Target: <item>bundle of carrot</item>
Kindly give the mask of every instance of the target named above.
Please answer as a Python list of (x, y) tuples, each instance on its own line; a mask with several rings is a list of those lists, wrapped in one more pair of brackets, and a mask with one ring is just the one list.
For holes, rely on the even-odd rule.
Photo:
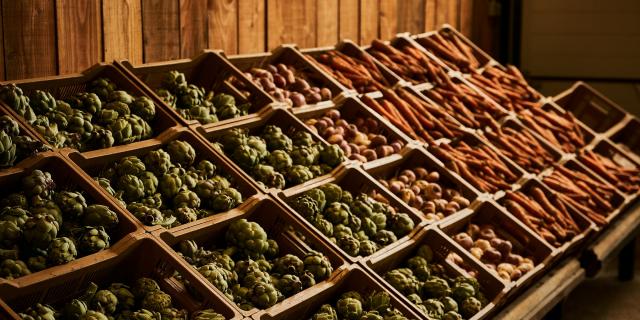
[(494, 127), (494, 131), (488, 131), (484, 133), (488, 140), (504, 154), (508, 158), (514, 161), (524, 169), (530, 172), (537, 174), (554, 163), (554, 156), (527, 130), (523, 128), (517, 130), (511, 127), (506, 127)]
[(444, 162), (447, 167), (458, 174), (480, 190), (485, 192), (494, 193), (500, 190), (511, 189), (511, 184), (516, 182), (519, 177), (518, 173), (513, 171), (502, 159), (498, 154), (487, 145), (483, 143), (479, 143), (472, 147), (463, 141), (458, 141), (454, 147), (447, 144), (442, 144), (439, 146), (430, 146), (429, 149), (434, 155)]
[(317, 56), (317, 58), (307, 54), (305, 55), (309, 61), (314, 62), (321, 68), (330, 74), (343, 85), (360, 93), (365, 93), (375, 91), (391, 86), (370, 56), (364, 53), (360, 53), (355, 57), (349, 56), (337, 50), (330, 50)]
[(625, 193), (630, 194), (638, 192), (640, 189), (640, 170), (633, 164), (626, 160), (627, 166), (620, 163), (613, 157), (609, 158), (588, 149), (581, 154), (580, 159), (583, 163), (599, 175)]
[(581, 232), (580, 228), (572, 216), (568, 211), (566, 206), (559, 198), (557, 194), (550, 194), (548, 197), (541, 188), (536, 186), (530, 189), (526, 194), (521, 191), (513, 192), (508, 192), (505, 197), (504, 205), (508, 211), (552, 245), (558, 247), (572, 239)]
[(552, 189), (556, 191), (560, 199), (571, 205), (598, 225), (602, 225), (606, 224), (606, 218), (614, 209), (612, 202), (615, 192), (615, 188), (609, 185), (592, 178), (582, 172), (560, 165), (556, 165), (554, 171), (548, 176), (543, 179), (544, 183)]
[(480, 63), (473, 51), (474, 49), (453, 33), (453, 32), (441, 31), (429, 36), (416, 39), (417, 42), (432, 52), (448, 66), (452, 69), (458, 71), (467, 72), (481, 67)]
[(375, 100), (367, 96), (361, 98), (364, 103), (384, 117), (410, 137), (414, 139), (423, 141), (429, 143), (441, 138), (447, 138), (451, 139), (461, 136), (462, 132), (459, 125), (439, 107), (419, 98), (404, 88), (399, 88), (395, 91), (388, 89), (382, 89), (383, 97)]
[(477, 129), (487, 125), (494, 119), (498, 119), (507, 113), (498, 106), (466, 84), (459, 81), (455, 82), (447, 77), (445, 84), (423, 91), (422, 93), (439, 105), (443, 106), (447, 113), (453, 117), (466, 127)]
[(467, 80), (485, 92), (491, 98), (502, 106), (511, 111), (521, 111), (525, 109), (537, 107), (537, 102), (542, 96), (530, 87), (518, 69), (512, 65), (508, 65), (504, 71), (501, 67), (493, 66), (487, 67), (482, 74), (473, 71)]
[(550, 108), (545, 110), (544, 106), (524, 110), (518, 114), (520, 119), (531, 129), (539, 134), (549, 142), (566, 152), (572, 153), (577, 151), (585, 145), (585, 141), (583, 133), (574, 116), (569, 112), (561, 114)]
[(372, 41), (371, 46), (367, 51), (380, 62), (403, 79), (414, 84), (418, 84), (428, 82), (440, 84), (443, 83), (443, 78), (447, 76), (446, 71), (439, 65), (427, 57), (425, 53), (414, 47), (406, 43), (398, 49), (380, 40), (376, 39)]

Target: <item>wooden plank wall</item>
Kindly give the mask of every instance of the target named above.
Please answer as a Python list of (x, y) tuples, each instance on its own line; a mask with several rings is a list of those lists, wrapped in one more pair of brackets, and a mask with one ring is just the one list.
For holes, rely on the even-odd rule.
[(475, 0), (1, 0), (0, 27), (0, 79), (18, 79), (79, 72), (99, 61), (111, 61), (115, 59), (130, 59), (133, 63), (154, 62), (189, 57), (206, 48), (222, 49), (228, 54), (261, 52), (273, 49), (282, 43), (295, 43), (302, 47), (330, 46), (345, 37), (365, 45), (375, 38), (390, 39), (399, 31), (417, 33), (432, 30), (443, 23), (449, 23), (469, 36), (486, 34), (473, 27), (487, 25), (483, 22), (486, 2)]

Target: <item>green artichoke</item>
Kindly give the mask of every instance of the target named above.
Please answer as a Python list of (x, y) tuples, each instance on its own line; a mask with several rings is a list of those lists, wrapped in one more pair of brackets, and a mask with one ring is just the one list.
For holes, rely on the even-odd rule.
[(401, 237), (411, 232), (415, 226), (413, 221), (408, 214), (404, 213), (397, 213), (391, 217), (390, 222), (390, 229), (396, 236)]
[(4, 116), (0, 116), (0, 131), (4, 132), (12, 138), (17, 136), (20, 134), (20, 130), (18, 122), (8, 115), (2, 115)]
[(163, 196), (167, 198), (172, 198), (177, 195), (181, 188), (183, 183), (179, 175), (173, 173), (169, 173), (171, 174), (166, 174), (161, 177), (159, 181), (158, 189)]
[(55, 185), (50, 173), (35, 169), (29, 175), (23, 178), (21, 182), (22, 186), (22, 190), (24, 190), (27, 196), (39, 196), (45, 198), (49, 196), (51, 191), (54, 189)]
[(5, 247), (10, 247), (17, 244), (20, 239), (22, 235), (22, 231), (20, 227), (13, 221), (2, 220), (0, 223), (0, 243)]
[(48, 259), (52, 264), (57, 265), (65, 264), (69, 262), (74, 260), (77, 256), (77, 252), (75, 244), (72, 240), (66, 237), (61, 237), (53, 240), (50, 244), (47, 251), (48, 253)]
[(333, 268), (328, 258), (319, 252), (313, 250), (308, 252), (307, 252), (303, 260), (304, 270), (310, 272), (314, 277), (316, 281), (321, 281), (326, 279), (330, 276), (333, 271)]
[(245, 169), (250, 169), (259, 163), (260, 159), (260, 152), (257, 150), (247, 145), (240, 145), (232, 152), (230, 156), (234, 161), (237, 164), (241, 167)]
[(22, 229), (23, 231), (23, 238), (26, 243), (35, 248), (45, 249), (55, 239), (60, 228), (59, 224), (55, 218), (49, 215), (36, 215), (29, 218), (25, 223)]
[(290, 206), (297, 212), (303, 216), (306, 220), (312, 221), (316, 220), (316, 219), (320, 213), (320, 210), (317, 202), (311, 197), (306, 195), (302, 195), (295, 198), (289, 202)]
[(65, 305), (62, 313), (65, 319), (79, 320), (88, 310), (88, 306), (83, 300), (74, 299)]
[(320, 152), (320, 160), (324, 163), (330, 166), (334, 167), (338, 165), (344, 161), (344, 154), (341, 148), (337, 145), (328, 145), (323, 148)]
[(94, 227), (88, 227), (84, 227), (83, 231), (79, 237), (77, 243), (78, 250), (82, 253), (86, 255), (100, 251), (110, 247), (110, 238), (109, 236), (102, 226)]
[(151, 292), (160, 291), (160, 288), (157, 282), (151, 278), (141, 277), (136, 280), (131, 288), (131, 292), (133, 293), (136, 298), (141, 299)]
[(18, 278), (26, 275), (31, 274), (31, 272), (23, 261), (19, 260), (9, 259), (4, 259), (0, 264), (0, 277), (9, 280)]
[(124, 144), (132, 142), (136, 139), (133, 135), (133, 130), (130, 122), (125, 118), (119, 118), (113, 122), (106, 127), (112, 132), (112, 135), (116, 144)]
[(200, 310), (193, 313), (191, 317), (191, 320), (225, 320), (224, 316), (216, 312), (212, 309), (206, 309), (204, 310)]
[(93, 204), (87, 206), (84, 213), (82, 222), (86, 226), (99, 227), (103, 227), (108, 230), (114, 227), (118, 224), (119, 220), (117, 214), (108, 207), (103, 205)]
[(147, 153), (144, 159), (144, 163), (146, 164), (146, 168), (150, 171), (157, 175), (163, 175), (168, 172), (171, 167), (172, 167), (170, 154), (165, 151), (161, 149), (157, 149), (159, 150), (154, 150)]
[(276, 171), (273, 167), (268, 165), (259, 164), (254, 167), (253, 173), (253, 177), (257, 180), (263, 183), (267, 187), (271, 188), (276, 188), (281, 189), (285, 187), (285, 179), (283, 175)]
[(62, 212), (64, 216), (68, 217), (77, 218), (82, 216), (87, 205), (86, 201), (84, 197), (81, 193), (77, 192), (67, 191), (62, 191), (54, 194), (54, 201), (58, 206)]
[(401, 268), (392, 270), (386, 273), (383, 278), (392, 286), (401, 293), (405, 295), (413, 294), (418, 292), (418, 286), (419, 284), (413, 276), (411, 270), (406, 268)]
[(283, 275), (290, 274), (295, 275), (299, 275), (303, 272), (304, 268), (304, 264), (302, 260), (298, 257), (291, 254), (287, 254), (274, 260), (274, 264), (273, 271), (278, 274)]
[(360, 246), (360, 242), (352, 236), (348, 235), (343, 235), (337, 238), (337, 245), (348, 254), (351, 256), (358, 256), (359, 254)]
[(286, 181), (291, 185), (297, 185), (313, 179), (314, 177), (309, 168), (302, 165), (292, 165), (287, 171), (285, 175)]
[(155, 105), (151, 99), (145, 96), (141, 96), (136, 99), (130, 106), (131, 108), (131, 112), (139, 116), (146, 121), (152, 121), (155, 116), (156, 111), (155, 109)]
[(148, 292), (142, 300), (141, 304), (142, 308), (152, 311), (159, 312), (166, 308), (171, 307), (172, 303), (172, 299), (170, 295), (158, 290), (159, 291)]
[(251, 258), (260, 258), (267, 250), (269, 246), (266, 233), (258, 223), (250, 222), (245, 219), (240, 219), (233, 222), (229, 227), (225, 235), (225, 238), (228, 244), (235, 246), (240, 249), (245, 256)]
[(97, 311), (106, 315), (110, 315), (113, 314), (118, 306), (118, 299), (111, 291), (107, 290), (100, 290), (95, 293), (90, 303), (90, 309)]
[(55, 310), (51, 307), (47, 305), (43, 305), (38, 302), (35, 306), (29, 307), (26, 311), (25, 309), (24, 315), (21, 315), (21, 318), (27, 319), (44, 320), (56, 320), (56, 314)]
[(357, 320), (361, 318), (359, 317), (363, 314), (362, 302), (356, 299), (346, 297), (348, 298), (343, 298), (338, 300), (336, 304), (336, 311), (340, 319)]
[(350, 207), (344, 203), (338, 202), (334, 202), (329, 204), (323, 212), (323, 214), (326, 219), (334, 224), (343, 224), (347, 225), (349, 222), (349, 218), (351, 215)]
[(178, 140), (174, 140), (167, 145), (166, 149), (170, 156), (172, 160), (180, 164), (185, 168), (191, 166), (194, 162), (196, 155), (194, 148), (187, 142)]
[(97, 94), (100, 99), (104, 100), (108, 100), (108, 99), (112, 92), (116, 90), (116, 86), (110, 79), (106, 78), (98, 78), (89, 83), (88, 91)]
[(278, 302), (278, 292), (272, 284), (258, 281), (253, 284), (250, 288), (250, 294), (252, 304), (259, 308), (265, 309), (274, 305)]
[(197, 271), (201, 274), (212, 284), (222, 292), (227, 293), (230, 288), (227, 277), (227, 272), (216, 263), (209, 263), (198, 267)]

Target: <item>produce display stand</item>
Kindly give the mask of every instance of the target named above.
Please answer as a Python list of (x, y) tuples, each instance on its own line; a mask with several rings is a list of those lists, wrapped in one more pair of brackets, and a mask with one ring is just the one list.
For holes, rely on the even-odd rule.
[[(0, 199), (10, 192), (8, 187), (35, 168), (49, 169), (61, 185), (76, 184), (97, 202), (109, 205), (122, 220), (114, 239), (120, 240), (108, 250), (33, 274), (10, 280), (0, 278), (0, 318), (20, 319), (17, 313), (36, 303), (59, 303), (78, 294), (88, 282), (131, 280), (133, 276), (158, 277), (183, 308), (192, 311), (210, 306), (230, 319), (280, 319), (309, 318), (322, 304), (331, 303), (345, 291), (385, 290), (390, 296), (390, 303), (409, 318), (426, 319), (419, 308), (383, 279), (386, 272), (401, 266), (424, 243), (433, 250), (435, 260), (443, 265), (449, 275), (476, 276), (489, 302), (471, 319), (535, 319), (560, 316), (563, 299), (585, 279), (595, 276), (608, 261), (620, 257), (619, 277), (622, 281), (632, 279), (636, 235), (640, 232), (639, 176), (640, 161), (639, 120), (584, 83), (578, 83), (556, 97), (539, 97), (513, 67), (503, 67), (456, 30), (445, 24), (441, 29), (418, 35), (400, 34), (388, 44), (395, 46), (412, 45), (446, 70), (445, 83), (451, 83), (446, 100), (436, 91), (444, 88), (428, 82), (410, 84), (368, 53), (370, 46), (359, 46), (347, 39), (331, 47), (301, 49), (287, 44), (269, 53), (226, 57), (222, 52), (207, 50), (196, 58), (134, 66), (125, 61), (94, 66), (81, 74), (15, 81), (28, 94), (36, 90), (49, 90), (58, 100), (85, 89), (92, 80), (104, 76), (112, 79), (121, 88), (151, 98), (157, 106), (153, 137), (125, 145), (81, 152), (67, 147), (36, 155), (0, 171)], [(92, 177), (124, 156), (141, 156), (178, 139), (187, 141), (194, 147), (197, 160), (208, 159), (233, 179), (246, 202), (232, 210), (169, 229), (144, 226), (108, 192), (99, 187)], [(242, 311), (174, 251), (179, 241), (189, 239), (215, 244), (231, 222), (243, 218), (259, 223), (275, 239), (283, 242), (282, 252), (300, 255), (312, 248), (325, 252), (335, 270), (329, 278), (267, 309)], [(377, 120), (386, 139), (401, 140), (405, 146), (367, 163), (346, 159), (308, 181), (279, 190), (265, 187), (252, 177), (253, 167), (243, 170), (213, 142), (237, 127), (256, 135), (267, 125), (276, 125), (286, 131), (306, 131), (315, 142), (327, 148), (330, 140), (305, 124), (305, 120), (321, 117), (329, 110), (339, 110), (344, 123), (365, 117)], [(332, 238), (322, 233), (287, 201), (326, 183), (334, 183), (354, 195), (364, 192), (379, 195), (398, 212), (406, 213), (415, 226), (410, 232), (368, 256), (351, 256)], [(450, 118), (457, 135), (425, 143), (411, 138), (383, 114), (383, 110), (364, 102), (383, 98), (384, 89), (358, 93), (340, 84), (332, 67), (318, 65), (310, 59), (331, 50), (339, 50), (342, 55), (366, 57), (379, 69), (388, 89), (404, 90)], [(606, 185), (601, 194), (587, 195), (585, 202), (607, 200), (611, 212), (599, 220), (580, 202), (561, 201), (578, 227), (574, 236), (542, 237), (534, 225), (525, 223), (529, 218), (510, 212), (505, 204), (518, 190), (529, 197), (532, 187), (539, 198), (580, 195), (580, 187), (560, 189), (548, 177), (561, 166), (586, 176), (595, 188)], [(246, 100), (246, 95), (231, 85), (229, 75), (246, 84), (253, 107), (246, 116), (204, 125), (184, 119), (155, 93), (164, 73), (174, 70), (184, 72), (189, 82)], [(294, 109), (276, 101), (247, 78), (242, 71), (279, 60), (307, 70), (332, 91), (333, 100)], [(469, 223), (494, 225), (499, 236), (510, 241), (518, 251), (532, 257), (536, 266), (518, 281), (505, 281), (490, 267), (452, 238)], [(425, 207), (409, 205), (415, 198), (405, 197), (378, 179), (395, 179), (403, 170), (415, 167), (438, 175), (429, 182), (440, 188), (454, 189), (469, 202), (438, 221), (425, 218)], [(510, 149), (491, 138), (499, 126), (526, 133), (553, 157), (543, 167), (526, 170), (507, 154)], [(493, 71), (503, 72), (502, 80), (514, 77), (529, 98), (524, 105), (535, 110), (553, 131), (546, 131), (512, 108), (505, 107), (518, 92), (510, 91), (508, 100), (495, 100), (495, 88), (485, 88), (472, 76)], [(43, 137), (3, 101), (0, 105), (0, 115), (8, 114), (17, 119), (20, 132), (43, 142)], [(477, 61), (473, 69), (433, 40), (445, 35), (467, 57)], [(203, 299), (192, 300), (183, 284), (172, 276), (178, 270)], [(417, 176), (426, 183), (428, 174), (413, 174), (412, 181), (405, 175), (408, 192), (419, 194), (426, 190), (412, 184)], [(539, 221), (553, 211), (547, 202), (539, 208)], [(455, 117), (465, 113), (474, 113), (468, 127)], [(580, 141), (551, 142), (575, 134)], [(456, 104), (449, 112), (435, 102)], [(346, 124), (341, 138), (352, 133)], [(147, 255), (143, 261), (131, 262), (142, 254)], [(440, 195), (427, 199), (449, 201)], [(496, 188), (484, 188), (489, 181)], [(435, 129), (425, 125), (418, 130)]]

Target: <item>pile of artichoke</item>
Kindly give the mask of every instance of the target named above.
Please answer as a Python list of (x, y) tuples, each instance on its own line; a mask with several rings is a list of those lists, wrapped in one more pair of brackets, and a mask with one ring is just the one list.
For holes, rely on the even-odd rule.
[(243, 202), (242, 194), (232, 186), (231, 181), (220, 173), (215, 164), (203, 159), (196, 163), (196, 151), (188, 142), (175, 139), (162, 148), (151, 151), (141, 157), (133, 156), (126, 156), (117, 161), (94, 178), (107, 192), (119, 200), (135, 217), (148, 226), (161, 225), (168, 228), (195, 221), (198, 219), (229, 210), (236, 207)]
[(110, 243), (109, 233), (118, 225), (118, 215), (106, 206), (97, 204), (88, 204), (82, 191), (56, 190), (55, 185), (50, 173), (34, 169), (30, 174), (22, 179), (20, 183), (22, 191), (9, 194), (0, 200), (0, 277), (7, 279), (13, 279), (57, 265), (65, 264), (79, 257), (94, 253), (109, 247)]
[(141, 320), (145, 319), (154, 320), (166, 319), (177, 320), (225, 320), (224, 316), (211, 309), (205, 309), (193, 312), (190, 316), (188, 310), (177, 308), (174, 304), (171, 296), (163, 291), (155, 280), (142, 277), (133, 282), (131, 286), (121, 283), (111, 283), (108, 287), (100, 289), (95, 283), (90, 282), (84, 292), (76, 298), (62, 304), (57, 308), (39, 303), (34, 306), (28, 308), (18, 315), (24, 320), (35, 320), (39, 319), (48, 320), (63, 319), (96, 320), (107, 320), (111, 319), (126, 320)]
[(351, 256), (368, 256), (411, 232), (414, 228), (414, 223), (409, 214), (396, 212), (395, 208), (373, 198), (380, 199), (380, 195), (369, 196), (363, 192), (354, 198), (350, 192), (333, 183), (329, 183), (308, 191), (288, 201), (290, 206), (299, 213), (317, 229), (335, 243), (344, 251)]
[(315, 251), (309, 251), (302, 258), (292, 254), (280, 255), (278, 243), (274, 239), (269, 239), (263, 228), (258, 223), (242, 219), (232, 222), (225, 234), (225, 248), (213, 249), (207, 249), (192, 240), (185, 240), (178, 245), (178, 252), (184, 259), (195, 267), (202, 275), (242, 309), (247, 310), (254, 308), (264, 309), (272, 306), (286, 298), (293, 295), (326, 279), (330, 276), (333, 270), (331, 263), (322, 253)]
[(449, 277), (445, 270), (444, 266), (433, 261), (433, 252), (429, 246), (421, 245), (414, 256), (405, 261), (404, 266), (387, 272), (383, 277), (386, 281), (418, 307), (419, 310), (431, 319), (451, 320), (472, 318), (477, 313), (488, 303), (482, 292), (478, 282), (475, 278), (459, 276), (455, 278)]
[(114, 83), (106, 78), (98, 78), (90, 83), (87, 88), (87, 92), (81, 92), (70, 96), (63, 100), (57, 100), (47, 91), (35, 90), (28, 98), (16, 84), (10, 84), (0, 87), (0, 98), (18, 113), (31, 125), (52, 145), (56, 147), (71, 147), (82, 151), (99, 149), (133, 142), (149, 138), (153, 135), (153, 131), (149, 123), (155, 118), (156, 111), (154, 102), (146, 96), (134, 97), (124, 90), (118, 90)]
[(14, 119), (7, 115), (0, 116), (0, 167), (11, 167), (16, 163), (30, 156), (40, 152), (51, 150), (48, 146), (41, 142), (33, 139), (25, 135), (21, 135), (20, 129), (18, 124)]
[(323, 304), (315, 314), (310, 318), (313, 320), (336, 320), (340, 319), (367, 320), (408, 320), (405, 316), (391, 304), (391, 299), (388, 293), (383, 291), (374, 291), (364, 297), (358, 292), (352, 290), (342, 294), (333, 306), (329, 304)]
[(202, 124), (206, 124), (247, 115), (252, 103), (237, 104), (234, 96), (223, 93), (214, 94), (214, 91), (206, 91), (203, 87), (199, 87), (193, 84), (188, 84), (184, 74), (174, 70), (165, 74), (161, 86), (156, 92), (167, 104), (178, 112), (184, 119), (191, 120), (196, 120)]
[(259, 136), (250, 135), (246, 129), (240, 128), (235, 128), (228, 130), (217, 140), (218, 148), (226, 154), (238, 165), (266, 188), (276, 188), (280, 189), (291, 187), (300, 184), (329, 172), (344, 160), (343, 151), (336, 145), (325, 146), (315, 141), (310, 133), (303, 131), (295, 131), (289, 135), (285, 134), (280, 127), (273, 125), (266, 125)]

